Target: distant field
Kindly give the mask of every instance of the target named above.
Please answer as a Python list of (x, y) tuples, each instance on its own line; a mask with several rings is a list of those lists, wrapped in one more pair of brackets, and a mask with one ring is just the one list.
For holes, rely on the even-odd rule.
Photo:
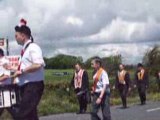
[[(45, 70), (45, 82), (55, 82), (68, 81), (68, 82), (72, 79), (74, 71), (73, 69), (65, 69), (63, 70)], [(63, 75), (65, 76), (61, 75), (63, 76), (58, 75), (59, 72), (59, 74), (62, 73), (65, 72), (69, 74), (70, 75)], [(92, 70), (88, 70), (89, 75), (91, 76)], [(58, 74), (56, 75), (55, 76), (56, 73)]]
[[(67, 70), (46, 70), (45, 78), (46, 78), (45, 82), (46, 86), (45, 92), (42, 99), (40, 107), (40, 114), (43, 115), (54, 113), (70, 112), (74, 112), (78, 110), (78, 106), (76, 97), (73, 91), (73, 89), (69, 89), (69, 91), (68, 92), (68, 88), (70, 88), (70, 82), (73, 76), (73, 72), (75, 72), (71, 69)], [(157, 86), (154, 77), (150, 77), (150, 89), (147, 91), (151, 94), (149, 96), (148, 94), (148, 99), (153, 100), (160, 100), (160, 96), (158, 92), (157, 94)], [(121, 103), (118, 92), (116, 91), (111, 90), (111, 103), (112, 105), (116, 105)], [(131, 93), (130, 92), (129, 100), (128, 98), (129, 103), (134, 103), (139, 102), (139, 99), (137, 93), (137, 89), (133, 89)], [(90, 87), (92, 83), (92, 70), (87, 70), (89, 75), (90, 83)], [(111, 89), (114, 82), (114, 80), (115, 76), (111, 76), (109, 75), (110, 82), (111, 84)], [(55, 75), (55, 73), (63, 73), (63, 72), (67, 73), (70, 75), (63, 76)], [(131, 79), (133, 82), (134, 78), (134, 70), (130, 70), (132, 71), (129, 71), (131, 75)]]
[[(39, 106), (39, 114), (42, 115), (54, 114), (61, 113), (72, 112), (76, 112), (78, 109), (78, 103), (75, 95), (73, 89), (70, 88), (70, 82), (73, 76), (73, 74), (74, 70), (70, 69), (66, 69), (68, 70), (45, 70), (45, 88), (43, 96)], [(155, 78), (151, 76), (150, 79), (150, 87), (148, 91), (148, 97), (147, 95), (148, 100), (152, 100), (155, 101), (160, 100), (160, 95), (157, 89)], [(130, 104), (134, 104), (139, 102), (138, 94), (136, 89), (133, 89), (129, 96), (128, 101)], [(121, 100), (120, 99), (117, 91), (115, 91), (111, 90), (111, 105), (116, 105), (121, 104)], [(90, 87), (92, 83), (92, 70), (87, 70), (89, 75), (90, 83)], [(10, 118), (8, 114), (5, 112), (1, 118), (0, 116), (0, 119), (5, 120), (7, 120), (7, 118)], [(111, 89), (113, 84), (115, 76), (111, 76), (109, 75), (110, 82), (111, 84)], [(130, 70), (131, 76), (132, 81), (134, 78), (134, 70)]]
[[(45, 83), (51, 83), (66, 82), (70, 82), (73, 76), (74, 70), (72, 69), (64, 69), (62, 70), (45, 70)], [(135, 72), (134, 70), (129, 70), (131, 80), (133, 81), (134, 80), (134, 76)], [(87, 70), (89, 77), (90, 82), (92, 82), (92, 74), (93, 70), (89, 69), (91, 70)], [(115, 76), (113, 76), (109, 75), (109, 78), (111, 85), (114, 84)], [(55, 73), (62, 73), (65, 72), (69, 74), (70, 75), (59, 76), (61, 75), (55, 75)], [(153, 83), (156, 81), (154, 77), (152, 76), (150, 76), (150, 82)]]

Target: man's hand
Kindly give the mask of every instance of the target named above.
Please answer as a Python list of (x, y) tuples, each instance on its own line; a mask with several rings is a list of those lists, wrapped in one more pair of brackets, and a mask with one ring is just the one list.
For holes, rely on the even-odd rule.
[(146, 85), (146, 89), (150, 88), (148, 87), (150, 86)]
[(90, 92), (92, 95), (94, 93), (92, 89)]
[(102, 99), (100, 98), (99, 97), (96, 101), (96, 104), (100, 105), (99, 104), (101, 103)]
[(17, 69), (17, 67), (9, 65), (6, 65), (4, 68), (8, 70), (11, 70), (16, 71)]
[(131, 91), (131, 87), (129, 87), (128, 91), (130, 92)]
[(20, 71), (16, 71), (12, 77), (17, 77), (23, 74), (22, 73), (21, 71)]

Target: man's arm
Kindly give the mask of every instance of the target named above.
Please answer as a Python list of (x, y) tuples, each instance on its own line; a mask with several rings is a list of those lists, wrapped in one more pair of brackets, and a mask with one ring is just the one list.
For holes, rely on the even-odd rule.
[(126, 78), (126, 83), (129, 88), (133, 87), (132, 86), (132, 83), (130, 78), (130, 74), (127, 72), (125, 76), (126, 77), (125, 80)]
[(149, 85), (149, 77), (148, 72), (145, 72), (145, 78), (146, 86), (148, 89)]
[(25, 73), (31, 73), (37, 71), (39, 69), (43, 66), (42, 64), (34, 63), (33, 64), (25, 69), (20, 70), (16, 71), (12, 77), (17, 77)]
[(104, 85), (99, 97), (101, 99), (102, 99), (105, 93), (107, 88), (109, 85)]
[(134, 87), (136, 87), (138, 83), (138, 79), (137, 72), (138, 74), (137, 70), (134, 76)]
[(42, 67), (42, 64), (34, 63), (32, 65), (21, 71), (24, 73), (30, 73), (34, 72), (38, 70)]
[(82, 81), (83, 79), (82, 83), (83, 85), (82, 86), (83, 88), (81, 89), (86, 90), (87, 89), (88, 91), (89, 87), (89, 80), (87, 71), (84, 71)]
[(0, 77), (0, 81), (4, 81), (10, 77), (8, 75), (4, 75)]
[(115, 76), (115, 84), (113, 85), (113, 89), (117, 89), (118, 87), (119, 80), (118, 79), (118, 74), (115, 74), (116, 78)]
[(102, 77), (103, 87), (101, 91), (100, 95), (96, 102), (98, 104), (100, 104), (101, 103), (105, 93), (106, 93), (106, 90), (109, 86), (109, 80), (108, 75), (109, 74), (105, 73), (101, 75), (103, 76)]

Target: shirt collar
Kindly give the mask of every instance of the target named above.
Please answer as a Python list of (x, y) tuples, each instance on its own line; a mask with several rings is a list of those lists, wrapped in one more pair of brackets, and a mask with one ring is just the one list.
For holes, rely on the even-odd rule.
[(23, 49), (25, 49), (25, 47), (26, 47), (28, 43), (33, 42), (30, 40), (30, 39), (26, 41), (28, 42), (25, 42), (24, 46), (23, 44)]

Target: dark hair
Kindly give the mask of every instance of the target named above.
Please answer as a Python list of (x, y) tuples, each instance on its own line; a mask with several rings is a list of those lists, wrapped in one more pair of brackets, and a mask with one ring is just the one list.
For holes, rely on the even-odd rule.
[(32, 41), (33, 43), (33, 38), (31, 34), (31, 31), (29, 27), (25, 25), (21, 25), (23, 26), (15, 26), (15, 31), (18, 32), (22, 33), (29, 37)]
[(102, 65), (102, 59), (99, 57), (95, 57), (92, 59), (96, 62), (94, 63), (98, 63), (101, 67)]
[(78, 65), (82, 66), (82, 63), (80, 62), (76, 62), (75, 66), (76, 65)]
[(125, 65), (122, 63), (118, 64), (121, 65), (125, 68)]
[(138, 67), (143, 67), (142, 63), (138, 63), (137, 66)]
[(84, 68), (84, 64), (81, 62), (76, 62), (74, 66), (77, 65), (78, 65), (82, 68)]
[(4, 56), (4, 52), (3, 49), (0, 48), (0, 55)]

